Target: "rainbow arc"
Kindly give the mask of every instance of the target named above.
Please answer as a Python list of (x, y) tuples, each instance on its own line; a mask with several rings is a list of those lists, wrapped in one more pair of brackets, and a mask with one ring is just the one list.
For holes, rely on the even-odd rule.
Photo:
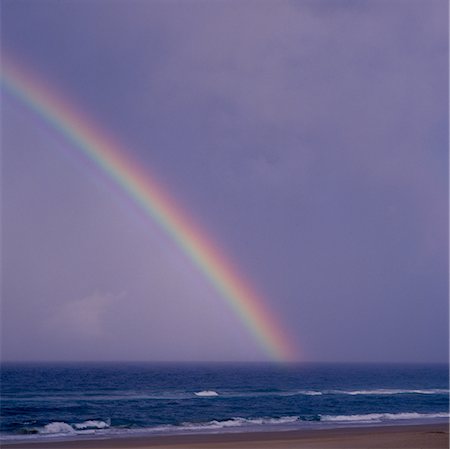
[(141, 168), (130, 156), (125, 148), (77, 111), (62, 95), (47, 87), (29, 70), (9, 59), (3, 58), (1, 72), (2, 84), (12, 95), (26, 105), (59, 133), (64, 136), (74, 149), (80, 152), (126, 193), (127, 197), (139, 207), (147, 217), (156, 222), (163, 231), (169, 235), (180, 249), (209, 281), (231, 307), (258, 342), (273, 359), (281, 361), (295, 360), (298, 356), (297, 350), (284, 329), (267, 306), (267, 302), (256, 290), (247, 279), (236, 271), (233, 264), (200, 226), (176, 202), (148, 171)]

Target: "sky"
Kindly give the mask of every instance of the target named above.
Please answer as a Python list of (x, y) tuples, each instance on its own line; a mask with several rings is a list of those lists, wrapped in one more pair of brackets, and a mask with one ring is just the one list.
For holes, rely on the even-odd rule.
[[(202, 226), (232, 262), (237, 274), (252, 284), (295, 348), (298, 361), (359, 362), (442, 362), (448, 360), (448, 122), (448, 1), (439, 0), (323, 0), (315, 1), (185, 0), (3, 0), (1, 4), (1, 54), (17, 61), (66, 98), (89, 121), (119, 142), (127, 155), (154, 174), (167, 193)], [(3, 360), (226, 360), (249, 361), (270, 360), (270, 356), (220, 294), (155, 222), (144, 216), (126, 195), (103, 173), (83, 161), (77, 148), (5, 88), (2, 92), (1, 120), (2, 178), (2, 355)]]

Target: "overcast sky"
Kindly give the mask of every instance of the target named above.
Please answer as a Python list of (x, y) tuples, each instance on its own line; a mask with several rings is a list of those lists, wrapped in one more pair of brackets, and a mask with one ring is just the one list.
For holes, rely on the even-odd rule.
[[(89, 115), (101, 129), (113, 134), (140, 164), (155, 173), (171, 194), (226, 250), (240, 274), (264, 293), (269, 307), (296, 344), (302, 360), (339, 361), (446, 361), (448, 353), (448, 2), (443, 0), (196, 1), (120, 0), (2, 0), (2, 50), (23, 64)], [(9, 360), (265, 360), (268, 356), (225, 302), (156, 225), (138, 215), (125, 197), (116, 193), (107, 180), (81, 162), (75, 148), (33, 112), (6, 92), (2, 97), (3, 219), (2, 282), (2, 357)]]

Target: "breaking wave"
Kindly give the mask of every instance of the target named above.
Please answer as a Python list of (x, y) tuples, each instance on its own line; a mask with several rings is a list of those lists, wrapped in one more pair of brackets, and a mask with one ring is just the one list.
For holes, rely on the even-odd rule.
[(36, 429), (38, 433), (46, 434), (75, 433), (75, 430), (71, 425), (64, 422), (51, 422), (43, 427), (40, 431), (40, 429)]
[(74, 428), (78, 430), (95, 429), (104, 429), (110, 427), (110, 422), (106, 422), (99, 420), (87, 420), (82, 423), (76, 424), (73, 425)]
[(215, 397), (220, 395), (215, 391), (211, 390), (203, 390), (205, 391), (195, 392), (194, 394), (199, 397)]
[(81, 423), (75, 423), (71, 424), (64, 422), (55, 421), (48, 424), (42, 427), (33, 428), (25, 429), (24, 433), (33, 434), (41, 434), (45, 435), (64, 434), (91, 433), (97, 430), (106, 429), (110, 427), (110, 422), (107, 422), (99, 420), (88, 420)]
[[(317, 426), (373, 425), (382, 424), (399, 420), (420, 421), (425, 421), (429, 419), (449, 419), (449, 412), (432, 413), (402, 412), (404, 413), (376, 413), (341, 415), (310, 415), (271, 417), (260, 417), (246, 418), (237, 416), (228, 419), (199, 422), (184, 422), (177, 425), (169, 424), (147, 427), (138, 427), (134, 425), (113, 427), (108, 420), (87, 420), (83, 422), (70, 424), (62, 421), (51, 422), (42, 427), (26, 428), (21, 432), (23, 438), (42, 437), (57, 437), (72, 438), (81, 435), (91, 435), (104, 437), (108, 435), (162, 435), (196, 433), (239, 432), (262, 430), (266, 427), (285, 429), (313, 428)], [(17, 434), (13, 436), (2, 436), (2, 439), (20, 439)]]
[(443, 418), (448, 418), (450, 413), (431, 413), (425, 414), (413, 412), (407, 413), (376, 413), (357, 415), (321, 415), (319, 419), (323, 422), (358, 423), (378, 423), (391, 420), (413, 420), (420, 419)]
[(275, 425), (293, 423), (300, 420), (300, 416), (285, 416), (287, 417), (273, 418), (268, 417), (256, 418), (248, 418), (236, 417), (226, 420), (214, 420), (203, 423), (184, 423), (179, 428), (189, 430), (196, 430), (219, 429), (234, 427), (268, 425)]
[(230, 398), (251, 397), (267, 397), (310, 396), (333, 395), (370, 395), (374, 396), (415, 394), (416, 395), (449, 395), (449, 389), (397, 389), (385, 388), (383, 389), (366, 389), (344, 390), (315, 390), (311, 389), (276, 391), (227, 391), (219, 392), (212, 390), (204, 390), (192, 393), (187, 391), (171, 392), (145, 393), (130, 392), (127, 394), (109, 394), (60, 395), (41, 397), (26, 397), (2, 398), (2, 403), (15, 402), (48, 402), (73, 400), (80, 401), (100, 401), (105, 402), (114, 401), (169, 400), (191, 400), (193, 395), (197, 397), (215, 397), (219, 396), (226, 399)]
[(426, 394), (430, 395), (435, 394), (448, 394), (450, 390), (446, 389), (375, 389), (371, 390), (353, 390), (349, 391), (333, 390), (328, 393), (335, 394), (362, 395), (385, 395), (408, 394)]

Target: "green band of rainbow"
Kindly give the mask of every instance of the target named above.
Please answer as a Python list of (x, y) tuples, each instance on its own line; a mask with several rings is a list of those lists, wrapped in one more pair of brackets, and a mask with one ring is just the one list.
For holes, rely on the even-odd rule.
[(175, 241), (178, 246), (208, 279), (272, 358), (282, 361), (295, 360), (298, 356), (296, 349), (272, 313), (268, 310), (262, 297), (234, 270), (233, 265), (205, 233), (175, 202), (162, 188), (147, 171), (143, 171), (127, 154), (126, 150), (116, 143), (90, 121), (86, 119), (60, 95), (46, 87), (34, 74), (8, 59), (3, 58), (1, 73), (2, 83), (6, 89), (30, 108), (66, 138), (75, 148), (86, 156), (123, 190), (132, 201), (137, 204), (144, 213), (153, 220)]

